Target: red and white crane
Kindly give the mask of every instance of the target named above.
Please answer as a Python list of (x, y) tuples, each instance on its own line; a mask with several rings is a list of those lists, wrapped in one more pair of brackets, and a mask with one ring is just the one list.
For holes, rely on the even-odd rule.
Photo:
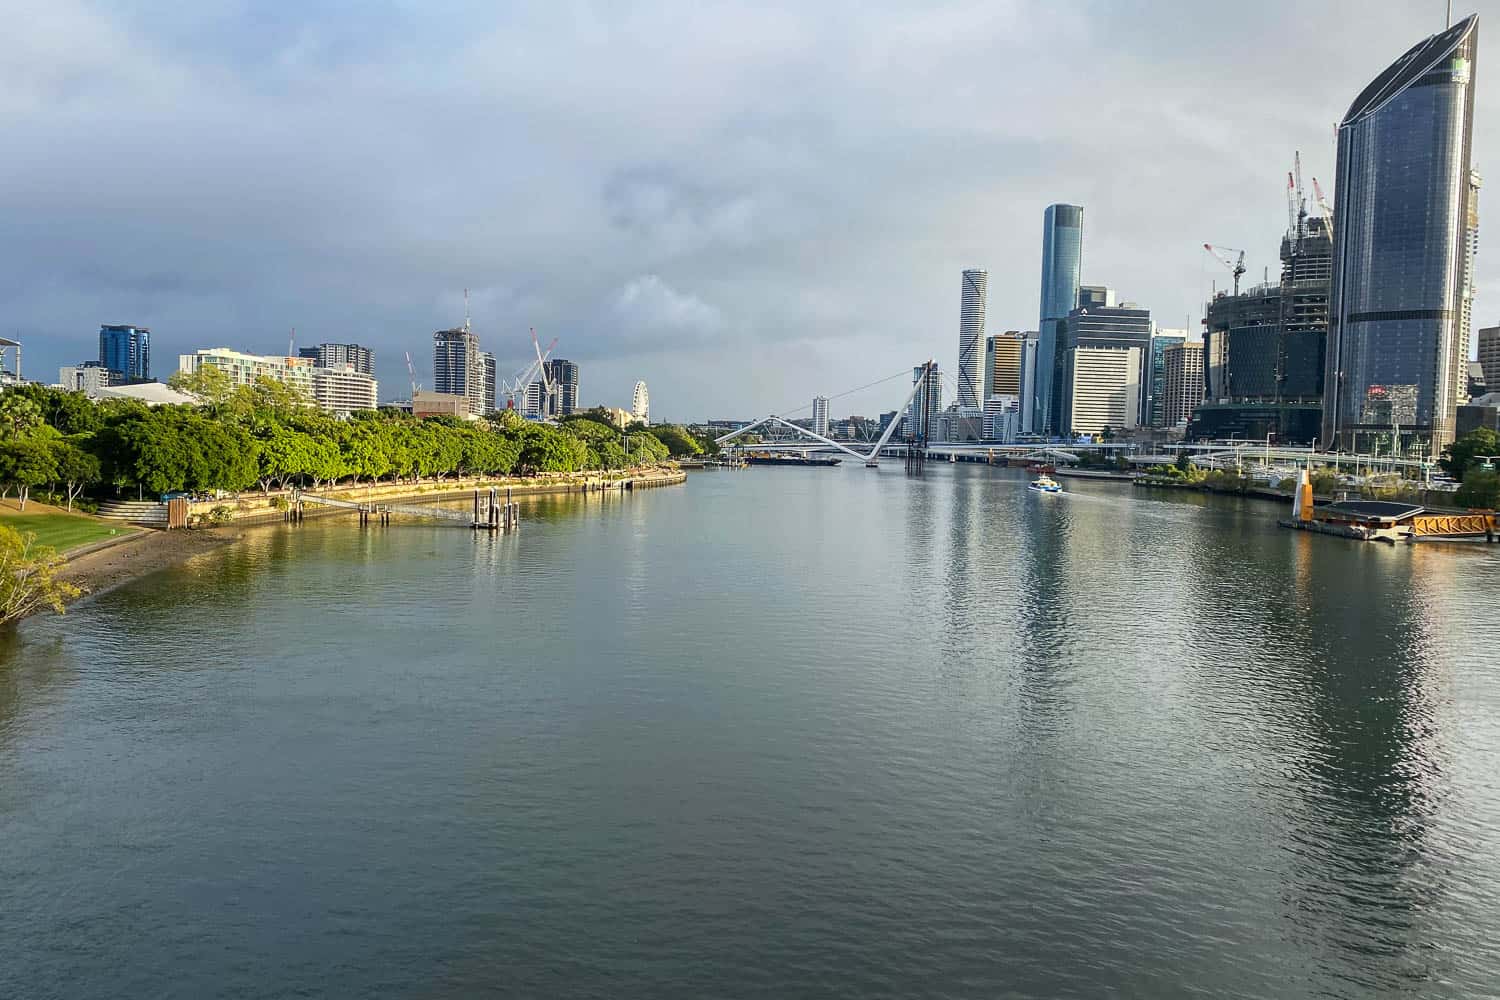
[[(1204, 242), (1203, 247), (1207, 252), (1232, 272), (1234, 294), (1239, 294), (1240, 277), (1246, 272), (1245, 257), (1245, 251), (1211, 244)], [(1231, 253), (1238, 256), (1230, 258)]]

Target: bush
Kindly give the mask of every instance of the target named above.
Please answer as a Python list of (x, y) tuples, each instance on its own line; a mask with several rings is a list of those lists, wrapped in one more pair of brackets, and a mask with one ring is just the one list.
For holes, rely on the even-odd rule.
[(53, 549), (35, 543), (36, 534), (32, 532), (21, 533), (6, 525), (0, 525), (0, 625), (10, 623), (46, 607), (62, 614), (66, 601), (83, 593), (79, 587), (57, 579), (55, 575), (65, 561)]
[(1290, 492), (1296, 490), (1298, 483), (1297, 479), (1291, 477), (1287, 477), (1280, 480), (1277, 484), (1278, 489), (1285, 492)]
[(1337, 476), (1328, 472), (1319, 472), (1311, 476), (1311, 483), (1315, 494), (1327, 496), (1332, 495), (1340, 489), (1340, 483)]
[(209, 522), (215, 525), (225, 525), (231, 522), (232, 518), (232, 513), (229, 507), (222, 505), (218, 505), (213, 508), (207, 516)]
[(287, 498), (282, 496), (276, 496), (271, 499), (270, 505), (272, 509), (279, 511), (284, 511), (289, 508), (290, 504)]

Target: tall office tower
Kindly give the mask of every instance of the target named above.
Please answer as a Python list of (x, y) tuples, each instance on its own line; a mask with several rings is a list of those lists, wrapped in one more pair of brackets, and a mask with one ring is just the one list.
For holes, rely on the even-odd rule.
[(315, 346), (300, 348), (299, 356), (313, 360), (317, 367), (331, 369), (351, 368), (365, 375), (374, 377), (374, 356), (373, 351), (358, 344), (346, 344), (324, 343)]
[(1069, 435), (1097, 435), (1106, 429), (1117, 431), (1131, 429), (1138, 425), (1141, 412), (1143, 357), (1150, 352), (1139, 347), (1074, 347), (1069, 353), (1066, 431)]
[(1080, 307), (1071, 311), (1063, 324), (1058, 363), (1064, 379), (1058, 401), (1060, 410), (1057, 427), (1057, 433), (1074, 434), (1081, 432), (1069, 424), (1069, 416), (1074, 410), (1071, 395), (1075, 382), (1073, 371), (1076, 351), (1080, 349), (1113, 348), (1137, 351), (1133, 356), (1141, 367), (1135, 378), (1137, 411), (1128, 426), (1135, 427), (1147, 421), (1150, 412), (1145, 407), (1150, 376), (1151, 333), (1152, 325), (1149, 310), (1130, 302), (1115, 304), (1114, 290), (1092, 285), (1080, 297)]
[(468, 400), (470, 414), (482, 415), (485, 411), (485, 368), (478, 345), (478, 338), (467, 326), (434, 332), (434, 392), (463, 396)]
[(1195, 408), (1203, 402), (1205, 391), (1204, 368), (1204, 348), (1201, 342), (1180, 342), (1169, 346), (1164, 351), (1164, 379), (1161, 426), (1174, 427), (1187, 423)]
[(1184, 344), (1187, 339), (1187, 331), (1158, 328), (1151, 338), (1151, 348), (1150, 379), (1148, 393), (1148, 407), (1149, 425), (1153, 427), (1169, 426), (1165, 421), (1165, 351), (1170, 347)]
[[(931, 364), (931, 375), (923, 389), (917, 391), (908, 407), (906, 433), (910, 436), (924, 437), (933, 441), (938, 428), (938, 416), (942, 411), (942, 383), (941, 372), (936, 364)], [(921, 379), (928, 366), (913, 367), (913, 385)]]
[(1041, 275), (1040, 316), (1036, 387), (1032, 404), (1032, 425), (1035, 432), (1043, 434), (1056, 433), (1058, 426), (1058, 404), (1062, 377), (1061, 352), (1062, 328), (1069, 313), (1078, 306), (1083, 238), (1083, 209), (1077, 205), (1053, 204), (1045, 210)]
[(579, 370), (577, 364), (565, 359), (548, 359), (545, 363), (547, 378), (551, 394), (548, 403), (548, 416), (564, 416), (576, 412), (578, 404)]
[(1483, 328), (1478, 331), (1478, 361), (1481, 366), (1486, 387), (1494, 387), (1500, 390), (1500, 326)]
[(986, 316), (988, 271), (970, 268), (962, 273), (957, 404), (960, 408), (976, 411), (980, 410), (983, 376), (981, 369), (981, 359)]
[(1033, 434), (1035, 426), (1035, 411), (1033, 403), (1037, 389), (1037, 373), (1039, 349), (1039, 332), (1032, 331), (1025, 334), (1022, 348), (1021, 371), (1021, 390), (1019, 396), (1019, 411), (1018, 433)]
[(1334, 252), (1323, 414), (1324, 445), (1366, 452), (1379, 445), (1434, 454), (1453, 439), (1459, 391), (1469, 339), (1465, 324), (1477, 224), (1471, 155), (1477, 15), (1473, 15), (1412, 47), (1359, 94), (1338, 127)]
[(646, 381), (636, 381), (632, 396), (631, 413), (634, 420), (643, 423), (649, 423), (649, 394)]
[(1005, 333), (992, 335), (985, 338), (983, 385), (983, 397), (985, 401), (995, 395), (1021, 396), (1022, 370), (1022, 358), (1026, 342), (1026, 336), (1018, 331), (1006, 331)]
[(150, 381), (150, 343), (151, 331), (147, 328), (130, 325), (101, 325), (99, 361), (109, 371), (111, 385), (119, 385)]
[(812, 403), (812, 425), (811, 429), (814, 433), (827, 437), (829, 432), (829, 397), (819, 395), (814, 397)]
[(483, 413), (493, 413), (498, 407), (496, 371), (496, 360), (493, 354), (489, 352), (480, 352), (480, 360), (483, 371)]

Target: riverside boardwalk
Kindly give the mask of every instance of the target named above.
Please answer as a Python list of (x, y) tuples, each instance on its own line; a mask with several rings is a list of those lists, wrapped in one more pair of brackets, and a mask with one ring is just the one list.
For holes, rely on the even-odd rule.
[(295, 490), (289, 507), (284, 516), (288, 522), (301, 522), (305, 515), (304, 505), (308, 504), (357, 511), (360, 525), (367, 525), (373, 519), (384, 525), (390, 525), (392, 514), (441, 520), (465, 524), (475, 530), (510, 531), (519, 527), (519, 505), (512, 498), (511, 491), (507, 489), (504, 502), (500, 502), (498, 488), (492, 486), (487, 493), (474, 489), (472, 514), (428, 504), (372, 503), (327, 497)]

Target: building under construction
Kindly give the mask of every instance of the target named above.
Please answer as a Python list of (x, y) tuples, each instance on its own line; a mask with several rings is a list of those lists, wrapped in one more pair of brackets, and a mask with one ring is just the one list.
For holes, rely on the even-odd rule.
[(1207, 305), (1204, 335), (1206, 398), (1189, 427), (1190, 438), (1271, 437), (1283, 443), (1313, 443), (1319, 430), (1333, 250), (1331, 212), (1318, 191), (1322, 215), (1309, 215), (1302, 187), (1299, 164), (1288, 178), (1288, 226), (1280, 246), (1281, 272), (1279, 282), (1259, 284), (1242, 292), (1220, 293)]

